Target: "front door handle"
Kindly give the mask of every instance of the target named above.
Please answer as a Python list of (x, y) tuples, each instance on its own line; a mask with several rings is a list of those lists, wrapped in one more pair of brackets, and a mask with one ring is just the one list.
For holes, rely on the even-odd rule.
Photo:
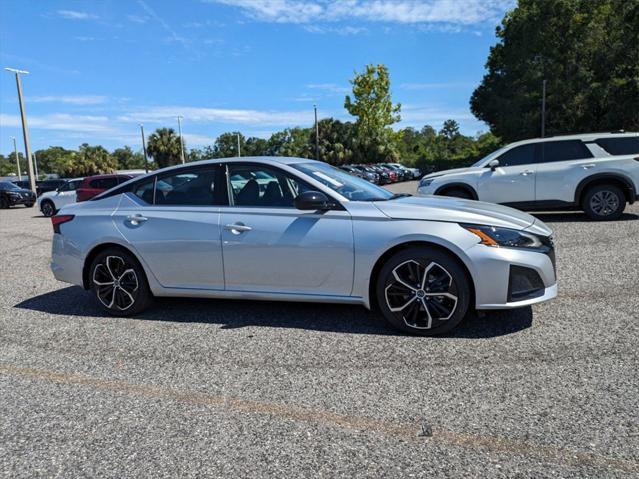
[(596, 166), (594, 165), (596, 164), (585, 164), (580, 166), (584, 169), (590, 169)]
[(135, 215), (130, 215), (126, 218), (128, 222), (129, 222), (133, 225), (136, 226), (148, 220), (148, 218), (143, 216), (139, 214), (133, 214)]
[(530, 170), (526, 170), (522, 172), (521, 171), (520, 175), (525, 176), (531, 175), (534, 174), (534, 171)]
[(234, 234), (238, 235), (244, 232), (252, 231), (252, 227), (246, 225), (240, 222), (237, 222), (233, 224), (228, 224), (224, 226), (224, 229), (233, 233)]

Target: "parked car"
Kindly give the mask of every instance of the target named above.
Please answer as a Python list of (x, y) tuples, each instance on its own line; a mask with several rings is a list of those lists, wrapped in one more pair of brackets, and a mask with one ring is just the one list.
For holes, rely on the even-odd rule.
[(61, 186), (65, 183), (65, 179), (50, 179), (48, 180), (36, 181), (36, 193), (38, 197), (43, 194), (49, 192), (57, 190)]
[(420, 182), (418, 189), (420, 196), (430, 194), (459, 197), (509, 205), (524, 210), (581, 209), (593, 220), (610, 220), (620, 218), (627, 202), (631, 204), (638, 198), (639, 186), (639, 133), (597, 133), (588, 134), (541, 138), (512, 143), (490, 154), (470, 167), (438, 172), (425, 176)]
[(403, 167), (388, 163), (382, 163), (381, 166), (385, 168), (387, 168), (395, 172), (397, 176), (397, 181), (405, 181), (409, 179), (412, 175), (409, 175), (408, 171), (403, 168)]
[(76, 191), (76, 201), (80, 202), (88, 200), (99, 194), (127, 181), (136, 176), (132, 174), (106, 174), (87, 177), (86, 176)]
[(19, 188), (31, 191), (29, 179), (25, 180), (13, 180), (10, 182), (18, 186)]
[(163, 169), (126, 183), (88, 201), (65, 206), (52, 220), (54, 230), (51, 267), (56, 278), (89, 289), (100, 307), (116, 316), (135, 315), (148, 306), (153, 297), (172, 296), (298, 301), (359, 304), (369, 308), (376, 304), (386, 319), (399, 330), (422, 335), (440, 334), (455, 328), (470, 309), (504, 309), (522, 307), (557, 296), (552, 231), (540, 221), (527, 214), (503, 206), (437, 197), (424, 198), (395, 194), (324, 163), (300, 158), (251, 157), (210, 160)]
[(0, 183), (0, 208), (5, 209), (17, 205), (23, 205), (27, 207), (32, 207), (36, 200), (36, 196), (31, 190), (22, 188), (14, 183), (12, 182), (4, 181)]
[(384, 180), (379, 173), (375, 172), (373, 169), (369, 168), (364, 165), (349, 165), (358, 171), (362, 174), (362, 178), (372, 183), (377, 184), (384, 184)]
[(397, 181), (397, 176), (395, 172), (381, 166), (377, 164), (373, 165), (366, 165), (370, 168), (377, 173), (380, 177), (380, 184), (393, 183)]
[(44, 216), (51, 217), (63, 206), (72, 203), (76, 201), (76, 191), (82, 183), (83, 178), (74, 178), (76, 179), (63, 180), (63, 184), (53, 191), (46, 192), (39, 196), (37, 200), (39, 209), (40, 209)]
[(350, 165), (342, 165), (338, 167), (352, 175), (362, 178), (364, 177), (364, 173)]

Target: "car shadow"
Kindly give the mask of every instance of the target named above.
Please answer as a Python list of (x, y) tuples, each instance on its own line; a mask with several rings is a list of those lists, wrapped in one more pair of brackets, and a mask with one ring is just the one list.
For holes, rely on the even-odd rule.
[[(530, 213), (543, 222), (552, 223), (577, 222), (586, 222), (599, 223), (599, 221), (591, 220), (585, 213), (572, 211), (568, 212), (548, 212)], [(639, 220), (639, 215), (632, 213), (624, 213), (618, 220), (608, 220), (613, 222), (622, 221), (628, 221)]]
[[(294, 302), (230, 300), (220, 299), (158, 298), (149, 309), (133, 318), (138, 320), (183, 323), (199, 323), (220, 325), (224, 329), (235, 329), (251, 326), (289, 328), (341, 333), (396, 336), (404, 335), (387, 324), (380, 314), (369, 311), (361, 306)], [(108, 317), (97, 305), (87, 292), (75, 285), (29, 298), (14, 307), (56, 315), (90, 317)], [(490, 312), (482, 317), (472, 314), (445, 338), (488, 338), (510, 334), (529, 328), (532, 324), (532, 309), (530, 307), (509, 311)]]

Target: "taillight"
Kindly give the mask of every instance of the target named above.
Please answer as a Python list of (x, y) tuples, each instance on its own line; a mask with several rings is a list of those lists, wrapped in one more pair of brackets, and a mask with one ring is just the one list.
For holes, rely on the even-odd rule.
[(639, 156), (638, 156), (634, 158), (635, 161), (639, 161)]
[(59, 234), (60, 232), (60, 225), (64, 223), (69, 222), (74, 219), (74, 215), (56, 215), (51, 217), (52, 224), (54, 232)]

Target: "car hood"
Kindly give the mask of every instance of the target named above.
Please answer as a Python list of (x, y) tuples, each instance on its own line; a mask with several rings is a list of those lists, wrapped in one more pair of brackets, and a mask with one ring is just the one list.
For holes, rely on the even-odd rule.
[(467, 167), (465, 168), (458, 168), (440, 171), (429, 174), (424, 176), (423, 178), (433, 178), (442, 176), (455, 174), (472, 173), (478, 173), (485, 170), (481, 167)]
[(491, 203), (447, 197), (435, 196), (427, 196), (415, 197), (411, 196), (392, 200), (374, 202), (375, 206), (385, 215), (394, 219), (409, 219), (466, 223), (486, 225), (522, 230), (531, 227), (535, 222), (535, 218), (529, 214), (507, 207)]

